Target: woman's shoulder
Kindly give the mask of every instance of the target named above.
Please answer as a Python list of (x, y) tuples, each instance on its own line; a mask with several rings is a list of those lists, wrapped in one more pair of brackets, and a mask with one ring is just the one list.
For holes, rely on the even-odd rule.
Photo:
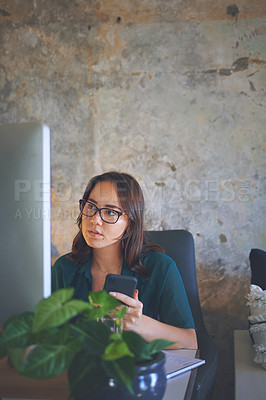
[(155, 251), (150, 251), (145, 257), (143, 260), (143, 263), (149, 270), (154, 269), (160, 268), (160, 270), (167, 270), (170, 268), (175, 267), (176, 269), (176, 265), (173, 259), (167, 255), (163, 253)]
[(173, 262), (173, 259), (166, 254), (158, 251), (149, 251), (145, 256), (144, 260), (157, 260), (157, 259), (161, 261), (168, 262), (170, 263)]
[(74, 269), (78, 268), (77, 264), (70, 258), (71, 254), (72, 253), (67, 253), (67, 254), (60, 256), (55, 262), (53, 266), (53, 268), (59, 269), (62, 268)]
[(60, 256), (55, 262), (52, 268), (52, 291), (54, 291), (60, 288), (68, 287), (72, 286), (73, 279), (80, 270), (80, 268), (76, 262), (72, 261), (70, 257), (71, 253), (67, 253), (67, 254)]
[(170, 286), (179, 287), (183, 286), (182, 278), (177, 265), (175, 261), (169, 256), (163, 253), (157, 252), (150, 252), (145, 259), (143, 263), (150, 273), (150, 279), (153, 283), (155, 281), (160, 282), (160, 286), (163, 287), (164, 283), (167, 281)]

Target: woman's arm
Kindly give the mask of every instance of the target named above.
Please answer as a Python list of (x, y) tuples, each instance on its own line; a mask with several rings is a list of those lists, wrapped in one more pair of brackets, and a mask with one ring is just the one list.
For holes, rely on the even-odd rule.
[(142, 314), (143, 304), (138, 299), (138, 291), (136, 290), (133, 299), (121, 293), (109, 293), (118, 299), (128, 305), (128, 309), (123, 319), (123, 329), (134, 331), (142, 336), (148, 342), (155, 339), (166, 339), (175, 342), (169, 349), (176, 349), (180, 348), (193, 349), (197, 349), (197, 341), (195, 329), (190, 329), (180, 328), (166, 324)]

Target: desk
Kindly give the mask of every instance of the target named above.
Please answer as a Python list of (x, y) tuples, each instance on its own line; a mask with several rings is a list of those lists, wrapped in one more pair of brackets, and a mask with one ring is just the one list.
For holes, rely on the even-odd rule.
[(264, 400), (266, 395), (266, 370), (262, 368), (260, 364), (256, 364), (253, 360), (255, 356), (255, 352), (253, 348), (251, 339), (248, 331), (235, 330), (234, 333), (234, 349), (235, 371), (235, 400), (248, 400), (253, 399), (260, 400)]
[[(8, 363), (6, 358), (1, 360), (0, 361), (0, 398), (25, 399), (37, 399), (60, 400), (66, 400), (69, 394), (68, 387), (67, 374), (66, 372), (54, 378), (47, 380), (36, 380), (20, 377), (17, 373)], [(167, 381), (167, 388), (163, 400), (188, 400), (190, 397), (190, 385), (194, 384), (189, 380), (196, 369), (191, 372), (187, 372)], [(193, 357), (195, 356), (196, 352), (195, 350), (174, 350), (174, 352)]]
[[(186, 372), (168, 380), (167, 381), (167, 385), (165, 394), (162, 400), (190, 400), (195, 380), (196, 373), (198, 368), (195, 368), (194, 370)], [(189, 350), (182, 349), (178, 350), (170, 350), (172, 352), (186, 356), (193, 357), (198, 357), (198, 350)]]

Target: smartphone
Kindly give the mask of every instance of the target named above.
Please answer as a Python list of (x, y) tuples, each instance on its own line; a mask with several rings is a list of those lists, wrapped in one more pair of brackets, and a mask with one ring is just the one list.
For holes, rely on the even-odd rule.
[(108, 274), (105, 281), (104, 288), (102, 288), (108, 292), (117, 292), (125, 294), (130, 297), (133, 297), (137, 284), (137, 278), (130, 276), (119, 275), (113, 274)]

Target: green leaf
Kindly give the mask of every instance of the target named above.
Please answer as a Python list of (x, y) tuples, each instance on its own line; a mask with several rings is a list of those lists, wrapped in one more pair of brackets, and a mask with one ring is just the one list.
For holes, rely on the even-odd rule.
[(87, 322), (87, 321), (81, 319), (76, 321), (75, 325), (72, 325), (72, 329), (76, 332), (77, 335), (80, 335), (85, 338), (86, 348), (90, 350), (94, 354), (102, 354), (105, 348), (109, 342), (109, 340), (111, 333), (110, 329), (104, 324), (100, 322), (94, 321)]
[(56, 300), (60, 303), (63, 304), (72, 299), (72, 298), (74, 294), (74, 290), (76, 290), (72, 287), (70, 288), (63, 288), (58, 290), (54, 292), (53, 293), (49, 298), (55, 299)]
[(147, 344), (146, 351), (147, 354), (152, 355), (168, 347), (173, 344), (174, 344), (174, 342), (164, 339), (155, 339)]
[(136, 333), (132, 331), (123, 331), (122, 336), (131, 351), (134, 353), (136, 361), (137, 362), (144, 360), (148, 360), (152, 358), (152, 355), (170, 346), (173, 342), (163, 339), (157, 339), (150, 342), (146, 342), (141, 336)]
[(41, 332), (47, 335), (47, 338), (45, 339), (46, 343), (48, 340), (49, 344), (58, 344), (67, 345), (67, 344), (73, 337), (72, 331), (70, 325), (64, 325), (59, 328), (51, 328), (51, 329), (47, 331), (43, 331)]
[(115, 341), (117, 340), (121, 340), (119, 341), (123, 340), (122, 335), (122, 333), (121, 332), (117, 332), (110, 335), (111, 340)]
[(98, 292), (90, 292), (89, 295), (89, 302), (91, 308), (87, 310), (83, 313), (84, 317), (89, 321), (91, 320), (95, 320), (108, 315), (111, 311), (115, 313), (114, 309), (117, 307), (121, 306), (121, 304), (118, 300), (111, 296), (105, 291), (100, 291)]
[(0, 337), (0, 348), (17, 348), (24, 347), (28, 344), (31, 333), (32, 324), (33, 318), (33, 313), (29, 312), (25, 312), (25, 313), (9, 318), (4, 325), (2, 334)]
[(73, 336), (70, 325), (65, 324), (59, 327), (55, 327), (47, 329), (48, 330), (43, 330), (33, 334), (31, 338), (31, 341), (36, 344), (43, 344), (45, 343), (57, 345), (61, 344), (63, 345), (68, 343), (73, 337)]
[(33, 332), (37, 332), (48, 328), (53, 327), (59, 326), (63, 324), (84, 311), (89, 309), (92, 307), (88, 303), (82, 300), (75, 299), (69, 300), (70, 293), (73, 293), (72, 288), (68, 289), (61, 289), (48, 298), (41, 301), (37, 306), (35, 312), (33, 324)]
[(18, 348), (16, 349), (9, 349), (8, 351), (8, 355), (11, 362), (11, 363), (16, 370), (20, 373), (23, 363), (26, 350), (26, 348)]
[(117, 307), (121, 306), (121, 305), (120, 301), (119, 301), (112, 296), (107, 293), (106, 291), (102, 290), (103, 291), (95, 292), (90, 292), (89, 295), (89, 299), (91, 303), (98, 305), (98, 306), (104, 308), (105, 310), (109, 310), (106, 312), (108, 313), (113, 310)]
[(127, 307), (122, 307), (121, 309), (117, 310), (114, 311), (115, 317), (119, 319), (122, 319), (126, 313), (127, 311)]
[(35, 379), (47, 379), (55, 376), (61, 373), (67, 369), (73, 357), (80, 349), (80, 345), (79, 340), (73, 340), (67, 345), (51, 345), (47, 344), (43, 345), (38, 345), (31, 351), (27, 357), (21, 370), (21, 375), (29, 377)]
[(102, 317), (107, 315), (109, 311), (109, 308), (107, 309), (103, 307), (101, 307), (91, 306), (94, 308), (85, 311), (83, 314), (84, 318), (89, 321), (94, 320), (96, 320)]
[(107, 360), (115, 360), (121, 358), (125, 356), (129, 356), (133, 357), (134, 355), (129, 349), (127, 345), (124, 341), (118, 340), (116, 340), (112, 342), (105, 348), (105, 351), (103, 355), (102, 354), (102, 359)]
[(134, 359), (130, 357), (126, 357), (113, 361), (103, 361), (102, 364), (108, 376), (119, 381), (124, 385), (125, 385), (132, 395), (133, 394), (134, 394), (132, 386), (133, 381), (135, 373), (135, 366)]
[(149, 359), (152, 357), (147, 353), (146, 349), (148, 344), (141, 336), (136, 333), (132, 331), (123, 331), (122, 334), (123, 339), (124, 339), (128, 346), (130, 350), (134, 353), (136, 362), (141, 361), (139, 360)]
[(70, 388), (70, 396), (77, 398), (82, 395), (86, 395), (96, 390), (104, 385), (107, 381), (107, 377), (105, 371), (102, 367), (100, 363), (100, 359), (98, 356), (94, 356), (89, 352), (83, 350), (74, 357), (68, 370), (68, 376)]

